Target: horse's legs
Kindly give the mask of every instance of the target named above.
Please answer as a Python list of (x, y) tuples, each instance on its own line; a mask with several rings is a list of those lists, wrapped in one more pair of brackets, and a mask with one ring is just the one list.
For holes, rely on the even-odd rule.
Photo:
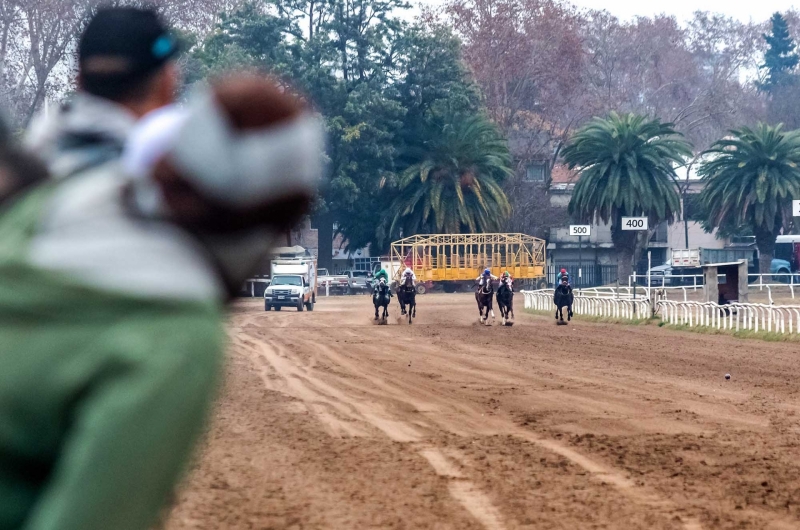
[(375, 316), (374, 320), (378, 320), (379, 316), (379, 307), (376, 303), (375, 306)]
[(572, 315), (573, 317), (572, 305), (569, 305), (568, 308), (568, 321), (571, 320)]

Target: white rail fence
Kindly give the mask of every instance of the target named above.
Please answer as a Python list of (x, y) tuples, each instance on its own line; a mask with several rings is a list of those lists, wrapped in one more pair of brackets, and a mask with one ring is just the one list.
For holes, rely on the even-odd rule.
[[(734, 303), (723, 305), (707, 302), (668, 300), (658, 300), (655, 305), (656, 313), (660, 315), (662, 322), (672, 325), (684, 325), (690, 327), (705, 327), (736, 331), (747, 330), (787, 334), (800, 334), (800, 305), (779, 305), (748, 303)], [(634, 299), (622, 293), (621, 298), (611, 298), (610, 293), (601, 291), (599, 295), (591, 296), (574, 293), (573, 313), (583, 315), (633, 320), (647, 318), (651, 315), (651, 305), (648, 299)], [(524, 297), (524, 308), (541, 311), (554, 311), (553, 289), (520, 292)]]
[[(593, 296), (586, 296), (574, 293), (573, 313), (580, 315), (585, 315), (623, 319), (649, 318), (651, 309), (649, 301), (643, 298), (635, 300), (627, 297), (613, 298), (607, 295)], [(554, 311), (553, 289), (546, 290), (522, 291), (524, 298), (524, 308), (542, 311)]]
[(669, 324), (696, 327), (700, 326), (737, 331), (744, 330), (760, 331), (795, 334), (800, 333), (800, 306), (780, 306), (764, 304), (733, 303), (720, 306), (714, 303), (694, 302), (685, 302), (666, 300), (661, 300), (656, 303), (657, 309), (661, 316), (662, 321)]

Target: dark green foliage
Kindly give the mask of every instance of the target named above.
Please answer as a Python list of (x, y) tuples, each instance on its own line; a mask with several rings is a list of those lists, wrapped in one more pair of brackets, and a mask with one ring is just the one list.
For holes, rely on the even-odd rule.
[(768, 272), (776, 237), (787, 223), (791, 200), (800, 197), (800, 131), (783, 132), (782, 127), (759, 124), (755, 129), (744, 127), (730, 132), (730, 136), (715, 143), (706, 155), (707, 161), (700, 166), (699, 173), (707, 182), (701, 195), (709, 226), (741, 227), (754, 233), (761, 255), (762, 272)]
[[(195, 49), (194, 58), (202, 63), (204, 77), (235, 68), (248, 67), (268, 70), (288, 80), (309, 99), (324, 118), (328, 134), (327, 156), (329, 180), (318, 201), (318, 211), (334, 221), (352, 249), (372, 244), (375, 252), (384, 251), (401, 227), (428, 230), (431, 225), (416, 224), (391, 208), (411, 192), (403, 178), (413, 166), (442, 155), (448, 144), (442, 134), (446, 117), (458, 115), (467, 120), (482, 115), (479, 94), (461, 61), (459, 42), (447, 27), (409, 27), (393, 14), (407, 5), (400, 0), (300, 1), (276, 2), (252, 2), (223, 17), (216, 31)], [(503, 178), (508, 164), (501, 156), (502, 168), (481, 174), (481, 178)], [(480, 144), (464, 150), (478, 152)], [(470, 202), (467, 208), (480, 207), (478, 203)], [(498, 186), (484, 183), (491, 190)], [(394, 220), (397, 231), (390, 230)], [(501, 208), (493, 216), (507, 211)], [(478, 141), (484, 137), (468, 136)]]
[(600, 220), (611, 223), (613, 241), (619, 252), (619, 278), (623, 281), (630, 275), (636, 241), (636, 232), (620, 230), (621, 216), (648, 216), (651, 228), (663, 221), (673, 221), (680, 210), (680, 200), (675, 180), (675, 167), (682, 165), (691, 154), (690, 144), (670, 124), (632, 114), (617, 114), (612, 112), (607, 118), (595, 118), (576, 132), (563, 152), (563, 157), (569, 168), (581, 172), (569, 205), (569, 213), (575, 218), (582, 221)]
[(792, 73), (800, 61), (796, 49), (796, 45), (789, 33), (787, 22), (780, 13), (775, 13), (771, 19), (772, 26), (771, 33), (763, 35), (768, 45), (761, 68), (766, 71), (765, 81), (760, 85), (763, 90), (770, 92), (776, 87), (791, 80)]

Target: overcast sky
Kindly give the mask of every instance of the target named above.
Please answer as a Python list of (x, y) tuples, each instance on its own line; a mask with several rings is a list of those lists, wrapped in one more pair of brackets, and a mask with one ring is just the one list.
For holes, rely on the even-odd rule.
[[(658, 1), (626, 0), (572, 0), (572, 4), (591, 9), (604, 9), (621, 19), (627, 19), (637, 16), (652, 16), (656, 14), (663, 13), (676, 16), (680, 21), (690, 18), (693, 12), (697, 10), (720, 12), (744, 21), (763, 21), (769, 18), (775, 11), (785, 11), (793, 7), (800, 7), (800, 0), (678, 0)], [(436, 6), (443, 4), (444, 0), (423, 0), (419, 3)]]

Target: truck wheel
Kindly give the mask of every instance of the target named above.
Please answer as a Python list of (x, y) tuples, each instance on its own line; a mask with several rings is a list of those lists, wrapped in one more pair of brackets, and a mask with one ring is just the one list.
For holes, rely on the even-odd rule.
[(298, 312), (302, 312), (304, 307), (304, 303), (302, 299), (301, 298), (298, 302), (297, 309)]
[(265, 311), (269, 311), (271, 310), (271, 306), (269, 304), (265, 302)]
[(424, 284), (418, 284), (416, 288), (417, 294), (422, 295), (426, 293), (427, 291), (427, 289)]
[(314, 302), (312, 301), (308, 303), (307, 302), (306, 307), (307, 311), (311, 312), (314, 308)]
[(541, 290), (547, 288), (547, 281), (543, 279), (538, 281), (537, 284), (537, 289)]

